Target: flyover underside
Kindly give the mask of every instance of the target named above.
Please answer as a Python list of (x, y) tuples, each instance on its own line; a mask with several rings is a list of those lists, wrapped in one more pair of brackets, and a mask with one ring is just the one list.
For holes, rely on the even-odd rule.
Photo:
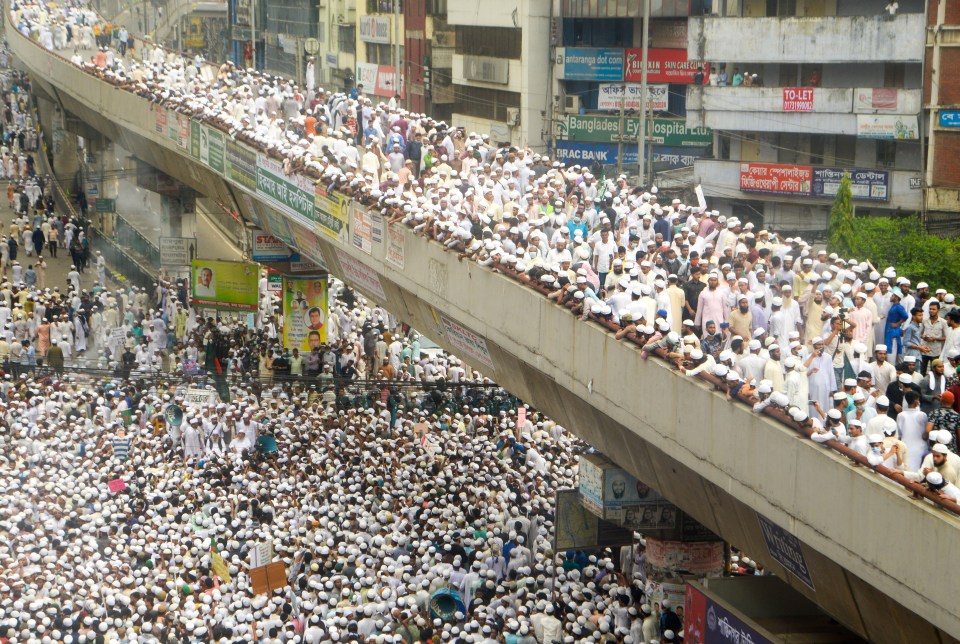
[[(950, 634), (960, 633), (960, 611), (953, 601), (957, 589), (952, 573), (960, 564), (960, 550), (955, 547), (958, 521), (932, 506), (907, 499), (904, 491), (780, 426), (716, 395), (702, 382), (682, 378), (657, 361), (640, 361), (635, 347), (617, 340), (594, 324), (584, 323), (511, 279), (445, 253), (435, 244), (403, 231), (404, 269), (400, 271), (385, 261), (382, 247), (371, 254), (318, 234), (320, 251), (330, 271), (381, 302), (392, 312), (582, 437), (719, 535), (744, 550), (859, 635), (876, 642), (957, 642)], [(185, 155), (174, 142), (154, 131), (150, 103), (92, 78), (7, 31), (14, 50), (35, 75), (55, 86), (64, 109), (150, 164), (208, 196), (247, 214), (243, 191)], [(797, 537), (814, 586), (810, 588), (771, 557), (761, 529), (758, 512)], [(470, 350), (452, 328), (459, 323), (473, 339)]]

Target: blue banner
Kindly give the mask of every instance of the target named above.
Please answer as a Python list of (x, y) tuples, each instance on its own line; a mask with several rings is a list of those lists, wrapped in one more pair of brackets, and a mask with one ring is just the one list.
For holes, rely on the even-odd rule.
[[(574, 141), (557, 141), (556, 159), (568, 164), (591, 165), (595, 162), (605, 166), (618, 165), (620, 150), (617, 143), (597, 143)], [(692, 165), (696, 158), (705, 156), (708, 148), (700, 147), (672, 147), (654, 146), (652, 152), (653, 166), (662, 169), (673, 169)], [(638, 165), (638, 148), (635, 142), (623, 143), (623, 165)]]
[(568, 48), (564, 51), (564, 80), (606, 81), (623, 81), (624, 49)]
[(947, 111), (940, 111), (939, 116), (939, 123), (941, 127), (960, 127), (960, 111), (956, 110), (951, 110)]
[(812, 171), (811, 184), (811, 195), (815, 197), (832, 198), (836, 196), (842, 176), (847, 172), (850, 176), (852, 196), (855, 200), (885, 202), (889, 201), (889, 172), (884, 170), (848, 170), (840, 168), (832, 168), (814, 167)]

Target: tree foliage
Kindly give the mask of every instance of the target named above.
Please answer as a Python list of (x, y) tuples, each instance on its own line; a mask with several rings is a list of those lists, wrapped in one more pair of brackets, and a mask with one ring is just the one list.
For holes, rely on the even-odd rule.
[(830, 213), (828, 236), (828, 250), (846, 258), (855, 258), (868, 261), (880, 271), (889, 266), (895, 267), (898, 275), (909, 277), (914, 283), (926, 281), (934, 288), (942, 287), (953, 293), (960, 287), (960, 239), (939, 237), (925, 232), (919, 216), (875, 217), (854, 217), (851, 183), (847, 174), (842, 179)]
[(955, 293), (960, 287), (960, 238), (944, 238), (924, 232), (919, 216), (904, 217), (857, 217), (852, 220), (851, 241), (848, 257), (868, 260), (880, 271), (889, 266), (897, 268), (897, 274), (909, 277), (915, 284), (920, 281), (928, 282), (933, 288), (941, 287)]
[(854, 216), (852, 198), (851, 182), (848, 175), (844, 173), (829, 216), (828, 251), (837, 253), (843, 257), (851, 257), (854, 241)]

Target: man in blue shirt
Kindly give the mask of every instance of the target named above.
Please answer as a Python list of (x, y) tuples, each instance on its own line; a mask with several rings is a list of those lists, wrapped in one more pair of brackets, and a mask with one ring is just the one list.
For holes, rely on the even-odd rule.
[[(911, 356), (918, 359), (921, 357), (921, 348), (924, 344), (922, 339), (920, 326), (923, 320), (923, 309), (916, 307), (911, 310), (911, 320), (904, 330), (902, 339), (903, 351), (903, 356)], [(890, 346), (888, 341), (888, 347)]]
[(899, 294), (895, 292), (891, 292), (890, 300), (892, 304), (887, 313), (884, 335), (884, 341), (892, 355), (891, 356), (892, 361), (895, 362), (897, 356), (903, 352), (904, 348), (902, 340), (902, 331), (903, 323), (907, 321), (909, 317), (905, 309), (901, 303), (901, 298)]

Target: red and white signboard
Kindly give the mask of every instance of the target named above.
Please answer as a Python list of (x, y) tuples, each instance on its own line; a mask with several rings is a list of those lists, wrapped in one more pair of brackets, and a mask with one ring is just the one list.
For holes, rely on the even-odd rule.
[[(648, 83), (667, 83), (692, 84), (698, 67), (702, 66), (706, 74), (707, 63), (688, 60), (686, 49), (650, 48), (648, 52)], [(625, 52), (625, 61), (624, 80), (628, 82), (640, 82), (642, 78), (642, 66), (643, 50), (639, 48), (627, 48)]]
[(616, 111), (621, 109), (621, 104), (626, 94), (624, 109), (630, 111), (636, 111), (650, 109), (657, 111), (668, 111), (668, 92), (669, 86), (665, 84), (647, 84), (647, 101), (642, 101), (641, 85), (634, 83), (627, 84), (607, 83), (601, 83), (599, 87), (598, 100), (598, 110), (609, 111)]
[(783, 87), (782, 104), (782, 110), (785, 112), (813, 112), (813, 106), (815, 89), (810, 87)]
[[(396, 80), (395, 68), (391, 66), (368, 63), (357, 63), (357, 84), (363, 84), (365, 93), (383, 97), (392, 97), (398, 92)], [(402, 99), (406, 91), (400, 91)]]

